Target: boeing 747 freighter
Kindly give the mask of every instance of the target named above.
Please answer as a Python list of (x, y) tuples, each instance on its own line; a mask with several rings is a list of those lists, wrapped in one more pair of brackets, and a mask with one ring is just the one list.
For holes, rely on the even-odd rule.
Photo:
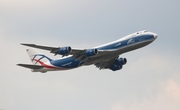
[(119, 57), (121, 54), (140, 48), (145, 46), (149, 44), (155, 40), (158, 36), (156, 33), (151, 32), (144, 30), (145, 31), (140, 31), (126, 36), (115, 41), (102, 45), (88, 49), (73, 49), (69, 46), (63, 47), (56, 47), (44, 46), (33, 44), (21, 44), (23, 45), (31, 47), (51, 51), (49, 52), (55, 55), (61, 55), (64, 57), (59, 59), (53, 60), (52, 59), (37, 51), (33, 49), (28, 49), (26, 50), (33, 64), (17, 64), (20, 66), (31, 69), (33, 73), (34, 72), (40, 72), (44, 73), (48, 71), (52, 71), (67, 70), (76, 68), (81, 66), (92, 65), (92, 64), (96, 66), (97, 68), (102, 69), (109, 69), (113, 71), (116, 71), (122, 69), (123, 65), (127, 64), (127, 60), (128, 59)]

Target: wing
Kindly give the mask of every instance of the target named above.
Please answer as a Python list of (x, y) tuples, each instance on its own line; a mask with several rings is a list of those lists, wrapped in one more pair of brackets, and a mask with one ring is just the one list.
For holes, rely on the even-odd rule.
[(37, 65), (24, 64), (18, 64), (16, 65), (20, 66), (31, 69), (39, 69), (43, 68), (43, 66)]
[[(90, 61), (88, 60), (92, 59), (96, 59), (99, 61), (95, 63), (94, 63), (97, 67), (101, 69), (106, 68), (108, 68), (114, 61), (114, 59), (118, 56), (113, 54), (116, 53), (117, 50), (116, 49), (112, 50), (113, 49), (109, 50), (98, 50), (98, 54), (93, 56), (88, 56), (87, 57), (86, 52), (88, 49), (71, 49), (71, 50), (68, 54), (62, 55), (65, 56), (72, 55), (72, 57), (79, 61), (84, 62), (85, 65), (89, 63)], [(44, 46), (33, 44), (20, 44), (23, 45), (36, 48), (50, 51), (50, 53), (54, 53), (55, 55), (59, 54), (60, 49), (63, 49), (60, 47), (56, 47)], [(107, 57), (103, 58), (105, 57), (103, 56), (109, 56)]]
[[(57, 54), (62, 55), (58, 53), (59, 51), (62, 47), (56, 47), (44, 46), (33, 44), (27, 44), (21, 43), (21, 45), (27, 46), (40, 49), (47, 50), (51, 52), (49, 53), (54, 53), (56, 56)], [(63, 55), (64, 56), (73, 55), (73, 57), (77, 59), (81, 59), (86, 56), (85, 53), (87, 49), (71, 49), (72, 51), (67, 54)], [(101, 55), (103, 55), (110, 52), (114, 52), (116, 50), (98, 50), (98, 56)]]
[[(36, 48), (50, 51), (50, 53), (54, 53), (55, 55), (60, 54), (56, 52), (60, 51), (58, 50), (62, 48), (60, 47), (56, 47), (44, 46), (33, 44), (22, 44), (24, 43), (20, 44), (23, 45)], [(82, 49), (72, 49), (72, 51), (68, 54), (64, 56), (76, 54), (81, 54), (86, 51)]]

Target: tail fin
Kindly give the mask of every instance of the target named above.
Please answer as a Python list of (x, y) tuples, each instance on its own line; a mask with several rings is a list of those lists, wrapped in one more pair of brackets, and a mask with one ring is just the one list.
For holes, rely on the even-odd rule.
[(48, 58), (48, 57), (41, 53), (36, 50), (32, 49), (28, 49), (26, 50), (31, 60), (34, 65), (43, 65), (44, 63), (52, 61), (52, 59)]

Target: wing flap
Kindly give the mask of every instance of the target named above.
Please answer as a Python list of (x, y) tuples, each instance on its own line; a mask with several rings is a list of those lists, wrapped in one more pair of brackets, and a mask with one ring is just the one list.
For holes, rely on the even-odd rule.
[(101, 70), (102, 69), (106, 69), (110, 68), (110, 66), (114, 63), (115, 59), (119, 58), (117, 57), (119, 56), (112, 58), (107, 61), (99, 61), (98, 63), (94, 64), (95, 66)]
[(37, 65), (24, 64), (16, 64), (19, 66), (31, 69), (39, 69), (43, 68), (43, 66)]

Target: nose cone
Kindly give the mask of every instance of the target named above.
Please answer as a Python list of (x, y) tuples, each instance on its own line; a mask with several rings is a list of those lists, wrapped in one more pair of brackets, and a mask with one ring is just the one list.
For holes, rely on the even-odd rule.
[(158, 35), (154, 33), (154, 35), (153, 33), (155, 40), (158, 36)]

